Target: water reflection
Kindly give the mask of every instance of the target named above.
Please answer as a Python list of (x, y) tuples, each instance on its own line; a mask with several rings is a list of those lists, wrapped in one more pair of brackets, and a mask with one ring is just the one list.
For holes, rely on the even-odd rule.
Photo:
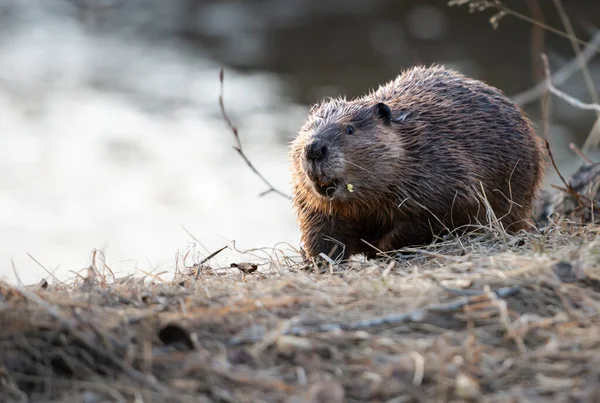
[[(46, 28), (23, 29), (4, 42), (0, 49), (2, 56), (0, 104), (2, 115), (0, 122), (0, 244), (1, 274), (14, 281), (10, 262), (13, 258), (21, 281), (29, 283), (48, 275), (28, 257), (28, 252), (51, 271), (58, 267), (57, 276), (63, 278), (86, 265), (93, 248), (103, 249), (113, 270), (125, 272), (137, 267), (146, 271), (172, 268), (177, 250), (184, 252), (194, 241), (183, 227), (201, 241), (195, 252), (205, 254), (235, 239), (241, 249), (260, 246), (273, 246), (282, 240), (297, 243), (296, 229), (289, 202), (276, 196), (257, 197), (264, 186), (244, 165), (232, 148), (233, 138), (218, 113), (219, 66), (205, 58), (192, 57), (185, 50), (171, 44), (147, 44), (85, 34), (77, 25), (49, 24)], [(248, 153), (274, 184), (288, 191), (286, 143), (281, 141), (281, 131), (291, 135), (305, 114), (304, 108), (282, 105), (276, 80), (265, 74), (238, 75), (227, 72), (225, 98), (232, 117), (237, 121)], [(224, 252), (221, 264), (228, 263)]]

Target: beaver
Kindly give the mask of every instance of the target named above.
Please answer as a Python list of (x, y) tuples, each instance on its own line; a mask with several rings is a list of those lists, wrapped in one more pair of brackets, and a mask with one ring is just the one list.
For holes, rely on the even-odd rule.
[[(532, 204), (542, 180), (545, 163), (545, 148), (532, 123), (522, 110), (495, 87), (436, 64), (405, 69), (394, 79), (361, 97), (348, 100), (344, 97), (324, 99), (311, 108), (306, 121), (291, 144), (293, 204), (301, 234), (302, 252), (306, 259), (324, 254), (343, 260), (356, 253), (372, 258), (382, 252), (431, 243), (436, 236), (471, 229), (493, 222), (500, 223), (506, 232), (513, 233), (530, 228)], [(331, 255), (335, 245), (340, 254)]]

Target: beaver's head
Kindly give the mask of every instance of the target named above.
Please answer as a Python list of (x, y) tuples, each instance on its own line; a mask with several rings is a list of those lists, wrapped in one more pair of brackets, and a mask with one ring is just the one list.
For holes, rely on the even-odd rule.
[(337, 200), (341, 202), (374, 197), (392, 183), (397, 182), (397, 167), (403, 152), (402, 142), (395, 127), (405, 116), (393, 112), (388, 104), (366, 99), (350, 101), (336, 99), (314, 106), (307, 121), (292, 144), (292, 152), (296, 179), (305, 190), (319, 199), (328, 201)]

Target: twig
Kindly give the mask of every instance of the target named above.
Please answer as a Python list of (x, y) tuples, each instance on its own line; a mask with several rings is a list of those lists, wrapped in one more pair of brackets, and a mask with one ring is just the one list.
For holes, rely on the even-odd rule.
[[(499, 12), (489, 20), (494, 24), (497, 24), (498, 20), (506, 15), (511, 15), (516, 18), (537, 26), (562, 37), (572, 40), (580, 44), (585, 44), (585, 42), (572, 34), (567, 33), (538, 20), (513, 10), (507, 7), (499, 1), (487, 1), (482, 5), (471, 5), (471, 11), (475, 10), (482, 11), (488, 8), (494, 8)], [(448, 5), (450, 6), (467, 4), (471, 3), (470, 1), (456, 0), (449, 0)], [(600, 47), (596, 46), (595, 49), (600, 52)], [(473, 1), (473, 3), (479, 3), (474, 1)]]
[(44, 271), (51, 276), (54, 280), (62, 285), (64, 285), (64, 282), (60, 281), (52, 272), (43, 265), (34, 257), (29, 253), (27, 253), (27, 256), (30, 258), (41, 267)]
[(598, 145), (600, 142), (600, 118), (597, 118), (589, 134), (584, 143), (582, 148), (587, 151), (594, 147), (598, 147)]
[(572, 188), (571, 184), (567, 182), (560, 171), (557, 166), (549, 143), (547, 139), (544, 139), (549, 156), (552, 164), (559, 177), (565, 186), (565, 188), (567, 192), (573, 195), (580, 201), (579, 194)]
[(209, 260), (227, 248), (227, 246), (225, 246), (212, 253), (201, 261), (201, 262), (198, 263), (198, 267), (195, 277), (196, 281), (197, 280), (199, 276), (201, 266)]
[(544, 69), (546, 77), (546, 88), (555, 95), (559, 97), (567, 102), (573, 106), (585, 110), (593, 110), (600, 113), (600, 104), (592, 103), (590, 104), (584, 103), (569, 95), (557, 89), (553, 84), (551, 80), (551, 76), (547, 56), (543, 52), (540, 56), (542, 59), (544, 65)]
[[(575, 33), (569, 18), (562, 5), (562, 0), (554, 0), (555, 5), (567, 32), (571, 35), (570, 39), (573, 50), (576, 55), (578, 61), (589, 93), (592, 101), (596, 105), (600, 104), (600, 100), (587, 66), (587, 62), (583, 58), (578, 43), (571, 38), (574, 37)], [(600, 135), (600, 110), (596, 110), (597, 117), (590, 133), (586, 139), (583, 146), (583, 150), (589, 150), (594, 142), (597, 147), (598, 143), (598, 138)]]
[(588, 200), (592, 206), (596, 203), (594, 201), (582, 195), (573, 188), (571, 184), (566, 181), (562, 175), (555, 162), (548, 140), (544, 139), (549, 156), (552, 164), (559, 177), (565, 186), (564, 188), (554, 185), (551, 186), (555, 188), (564, 192), (572, 195), (577, 201), (579, 206), (584, 206), (582, 199)]
[[(569, 39), (579, 44), (586, 45), (585, 41), (578, 38), (573, 34), (568, 33), (536, 20), (530, 17), (515, 11), (511, 9), (500, 3), (492, 5), (491, 6), (497, 9), (502, 13), (507, 15), (511, 15), (517, 18), (530, 23), (562, 37)], [(594, 49), (598, 52), (600, 52), (600, 47), (594, 45)]]
[[(467, 298), (461, 298), (448, 303), (438, 304), (434, 304), (405, 313), (393, 314), (375, 318), (366, 319), (350, 323), (324, 324), (310, 330), (318, 332), (325, 332), (341, 330), (357, 330), (375, 327), (386, 324), (389, 325), (396, 325), (401, 323), (418, 322), (422, 322), (429, 313), (446, 313), (455, 312), (472, 302), (473, 299), (486, 293), (481, 293), (475, 296)], [(503, 298), (517, 294), (520, 290), (520, 286), (506, 287), (498, 289), (495, 293), (499, 298)], [(289, 330), (289, 334), (304, 334), (308, 329), (301, 327), (294, 327)]]
[[(577, 192), (569, 182), (567, 182), (558, 168), (556, 163), (549, 143), (547, 139), (549, 130), (549, 122), (548, 124), (549, 114), (546, 110), (544, 122), (544, 129), (545, 135), (543, 136), (550, 160), (554, 168), (565, 187), (563, 188), (555, 185), (551, 185), (555, 188), (571, 195), (578, 201), (578, 207), (585, 206), (581, 199), (587, 200), (590, 204), (590, 208), (593, 210), (594, 205), (597, 204), (593, 199), (584, 196)], [(550, 91), (553, 87), (549, 77), (551, 77), (548, 65), (548, 61), (546, 55), (542, 53), (541, 56), (544, 65), (544, 69), (547, 82), (547, 87)]]
[(22, 286), (23, 286), (23, 284), (19, 276), (17, 271), (16, 266), (13, 259), (11, 257), (11, 263), (13, 272), (16, 278), (19, 285)]
[[(389, 325), (397, 325), (403, 323), (418, 322), (422, 322), (429, 313), (445, 313), (456, 312), (465, 306), (473, 302), (479, 302), (480, 297), (486, 294), (486, 292), (482, 292), (470, 297), (466, 297), (455, 300), (448, 303), (434, 304), (407, 312), (388, 315), (346, 323), (327, 323), (314, 327), (295, 326), (288, 329), (284, 334), (300, 336), (315, 332), (327, 332), (344, 330), (349, 331), (367, 329), (386, 324)], [(518, 294), (521, 289), (520, 285), (519, 286), (504, 287), (492, 292), (499, 298), (504, 298)], [(247, 338), (243, 339), (236, 338), (230, 339), (229, 344), (239, 344), (251, 341)]]
[(575, 153), (583, 160), (587, 163), (591, 165), (592, 165), (595, 163), (584, 154), (574, 143), (570, 143), (569, 146), (570, 149)]
[[(589, 202), (592, 209), (593, 211), (594, 206), (600, 206), (600, 203), (587, 196), (577, 193), (580, 199)], [(571, 192), (566, 188), (553, 184), (550, 186), (565, 193), (571, 194)], [(584, 207), (586, 206), (582, 203), (576, 208)]]
[[(541, 81), (531, 88), (512, 96), (511, 99), (518, 105), (523, 106), (535, 101), (542, 96), (546, 89), (546, 80)], [(563, 83), (573, 75), (579, 68), (580, 61), (576, 58), (573, 58), (570, 62), (555, 72), (552, 77), (552, 81), (557, 85)], [(597, 31), (591, 40), (586, 45), (584, 49), (581, 53), (581, 57), (587, 64), (598, 52), (597, 47), (600, 46), (600, 31)]]
[[(600, 103), (594, 84), (589, 72), (586, 61), (582, 58), (581, 50), (577, 41), (575, 41), (575, 33), (569, 18), (562, 5), (562, 0), (554, 0), (554, 3), (563, 24), (568, 34), (574, 52), (580, 68), (584, 77), (584, 79), (592, 101), (596, 104)], [(600, 118), (600, 109), (597, 114)]]
[(244, 152), (242, 146), (237, 127), (234, 126), (225, 110), (223, 100), (224, 69), (220, 69), (220, 87), (219, 104), (223, 117), (233, 133), (237, 145), (233, 147), (238, 153), (249, 167), (269, 188), (258, 195), (263, 196), (272, 192), (278, 194), (283, 197), (291, 200), (290, 196), (275, 188), (254, 166)]
[(182, 229), (196, 242), (196, 244), (200, 245), (206, 252), (210, 253), (209, 249), (204, 246), (193, 234), (182, 225), (181, 224)]
[[(545, 31), (540, 27), (532, 24), (531, 31), (531, 49), (532, 75), (535, 81), (539, 81), (543, 76), (543, 69), (537, 55), (543, 52), (545, 40)], [(539, 0), (526, 0), (527, 7), (535, 20), (545, 23), (545, 16)]]
[(461, 260), (453, 256), (449, 256), (445, 254), (441, 253), (432, 252), (424, 249), (409, 247), (404, 247), (399, 250), (399, 251), (403, 252), (416, 253), (422, 254), (426, 256), (430, 256), (435, 257), (441, 259), (457, 262), (461, 261)]

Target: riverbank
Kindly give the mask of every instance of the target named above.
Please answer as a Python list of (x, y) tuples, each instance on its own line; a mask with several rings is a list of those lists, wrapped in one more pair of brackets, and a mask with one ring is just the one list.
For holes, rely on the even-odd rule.
[(241, 263), (238, 267), (188, 267), (178, 271), (172, 281), (161, 281), (160, 277), (111, 278), (110, 272), (91, 266), (86, 275), (67, 284), (43, 283), (26, 287), (0, 284), (0, 395), (3, 401), (178, 401), (311, 401), (316, 402), (403, 401), (519, 401), (536, 399), (594, 401), (598, 388), (600, 353), (599, 227), (558, 221), (538, 233), (511, 237), (495, 229), (483, 235), (441, 241), (399, 260), (382, 258), (376, 261), (356, 260), (347, 265), (317, 269), (300, 263), (297, 259), (281, 258), (264, 268)]

